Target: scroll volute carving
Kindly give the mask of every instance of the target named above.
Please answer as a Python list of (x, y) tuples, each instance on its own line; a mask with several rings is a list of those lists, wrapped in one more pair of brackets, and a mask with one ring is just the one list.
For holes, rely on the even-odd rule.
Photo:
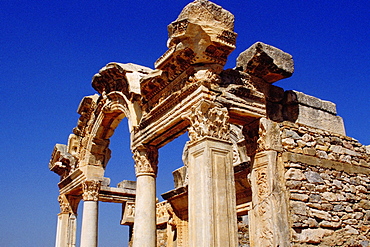
[(133, 159), (135, 160), (135, 168), (136, 176), (145, 175), (152, 175), (156, 176), (158, 169), (158, 150), (156, 147), (148, 145), (144, 145), (137, 147), (134, 151)]
[(229, 141), (229, 134), (230, 136), (229, 127), (230, 127), (228, 122), (229, 118), (227, 109), (215, 104), (214, 102), (208, 101), (203, 101), (195, 106), (187, 113), (182, 117), (190, 121), (191, 125), (188, 129), (189, 134), (190, 142), (193, 142), (199, 140), (204, 137), (211, 137), (223, 140)]

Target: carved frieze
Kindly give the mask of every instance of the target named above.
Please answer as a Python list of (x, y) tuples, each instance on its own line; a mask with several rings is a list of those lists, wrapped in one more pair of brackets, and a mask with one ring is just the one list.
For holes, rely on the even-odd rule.
[(135, 162), (135, 168), (136, 176), (145, 175), (154, 175), (154, 177), (157, 173), (158, 167), (158, 150), (156, 147), (147, 145), (143, 145), (138, 147), (134, 150), (133, 160), (134, 158)]
[(223, 30), (222, 33), (217, 36), (218, 39), (223, 43), (224, 43), (229, 46), (234, 46), (236, 42), (236, 37), (237, 37), (236, 33), (233, 32), (228, 30)]
[(223, 65), (226, 63), (228, 55), (232, 52), (233, 49), (228, 47), (214, 44), (210, 44), (205, 50), (203, 54), (205, 58), (211, 62)]
[(194, 107), (182, 117), (190, 121), (191, 125), (188, 130), (189, 134), (190, 141), (193, 142), (198, 140), (204, 137), (212, 137), (228, 141), (230, 132), (229, 133), (228, 113), (227, 109), (219, 106), (212, 102), (208, 101), (203, 101)]
[(177, 19), (168, 26), (169, 36), (168, 45), (168, 49), (155, 63), (156, 70), (141, 80), (140, 86), (143, 99), (142, 107), (146, 113), (175, 93), (181, 93), (194, 84), (190, 77), (196, 73), (197, 68), (206, 65), (207, 69), (211, 68), (215, 69), (216, 74), (221, 73), (222, 69), (226, 62), (228, 55), (235, 49), (236, 35), (233, 31), (234, 25), (234, 16), (220, 6), (208, 1), (196, 1), (186, 6)]
[(187, 19), (184, 19), (179, 21), (171, 23), (172, 32), (172, 36), (178, 36), (184, 34), (188, 26), (189, 22)]
[(85, 201), (98, 201), (99, 199), (99, 193), (101, 185), (101, 181), (97, 180), (87, 180), (83, 182), (82, 185), (83, 194), (82, 194), (84, 202)]

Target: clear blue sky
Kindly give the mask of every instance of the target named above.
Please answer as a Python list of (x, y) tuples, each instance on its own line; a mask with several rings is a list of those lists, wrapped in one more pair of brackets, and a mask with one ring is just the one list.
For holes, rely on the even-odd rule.
[[(174, 20), (188, 1), (183, 0), (137, 1), (112, 0), (108, 1), (30, 1), (8, 0), (0, 4), (0, 91), (0, 135), (1, 172), (0, 185), (0, 247), (48, 247), (54, 244), (57, 215), (59, 211), (57, 185), (59, 177), (48, 170), (48, 162), (55, 143), (65, 143), (78, 119), (77, 107), (82, 97), (96, 93), (91, 86), (91, 78), (102, 67), (109, 62), (135, 63), (153, 68), (154, 61), (166, 51), (167, 25)], [(264, 0), (254, 1), (214, 0), (235, 15), (235, 30), (238, 34), (236, 50), (231, 54), (226, 68), (234, 68), (237, 55), (258, 40), (279, 48), (293, 55), (296, 70), (292, 77), (276, 84), (287, 90), (294, 89), (336, 103), (338, 112), (344, 119), (348, 135), (357, 139), (364, 144), (370, 144), (369, 96), (370, 90), (369, 72), (370, 68), (370, 0), (332, 0), (318, 1), (296, 0)], [(112, 139), (113, 157), (107, 168), (106, 175), (112, 178), (112, 186), (124, 179), (134, 179), (133, 163), (128, 145), (127, 126), (122, 123)], [(101, 203), (99, 247), (126, 246), (128, 228), (119, 225), (120, 205)], [(172, 188), (171, 171), (181, 166), (182, 143), (187, 140), (184, 136), (170, 146), (160, 149), (160, 167), (158, 181), (158, 195)]]

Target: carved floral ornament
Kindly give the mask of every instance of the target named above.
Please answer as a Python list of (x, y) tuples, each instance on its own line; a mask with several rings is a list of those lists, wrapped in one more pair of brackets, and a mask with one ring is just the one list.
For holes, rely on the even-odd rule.
[(193, 142), (198, 140), (204, 137), (212, 137), (223, 140), (229, 141), (229, 135), (230, 135), (228, 122), (229, 118), (227, 109), (221, 107), (217, 105), (213, 102), (207, 101), (203, 101), (195, 106), (187, 113), (182, 117), (190, 121), (191, 125), (188, 129), (190, 141)]
[(147, 145), (143, 145), (138, 147), (134, 150), (133, 160), (134, 158), (135, 162), (135, 168), (136, 176), (145, 175), (156, 175), (158, 170), (158, 150), (156, 147)]
[(72, 212), (72, 210), (70, 204), (67, 200), (64, 195), (59, 195), (58, 197), (58, 201), (60, 205), (60, 212), (63, 213), (68, 213)]
[(83, 194), (83, 200), (86, 201), (98, 201), (99, 199), (99, 194), (101, 183), (101, 181), (97, 180), (87, 180), (82, 183)]

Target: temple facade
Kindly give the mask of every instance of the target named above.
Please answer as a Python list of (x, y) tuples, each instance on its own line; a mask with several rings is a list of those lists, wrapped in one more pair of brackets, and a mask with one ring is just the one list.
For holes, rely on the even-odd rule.
[[(155, 63), (155, 70), (135, 64), (109, 63), (93, 77), (92, 84), (97, 93), (83, 98), (78, 108), (80, 117), (66, 145), (56, 144), (49, 165), (50, 170), (60, 175), (58, 200), (60, 204), (56, 237), (56, 247), (76, 247), (76, 219), (78, 205), (83, 205), (80, 247), (96, 247), (98, 243), (98, 201), (120, 203), (123, 207), (121, 223), (130, 226), (131, 238), (128, 245), (135, 247), (186, 247), (223, 247), (227, 246), (276, 247), (301, 246), (342, 246), (365, 247), (370, 245), (370, 147), (362, 145), (355, 139), (346, 136), (342, 118), (337, 115), (335, 104), (292, 90), (287, 91), (272, 84), (277, 81), (292, 76), (294, 69), (293, 56), (259, 41), (238, 56), (236, 68), (223, 70), (228, 56), (235, 48), (237, 35), (234, 31), (234, 15), (208, 0), (195, 0), (184, 8), (176, 20), (169, 25), (168, 49)], [(124, 117), (128, 119), (133, 157), (135, 163), (136, 181), (123, 181), (115, 187), (110, 186), (109, 179), (103, 175), (111, 154), (109, 147), (110, 138)], [(163, 202), (156, 199), (156, 179), (158, 168), (158, 149), (187, 132), (189, 136), (182, 155), (184, 166), (174, 171), (174, 189), (163, 194)]]

